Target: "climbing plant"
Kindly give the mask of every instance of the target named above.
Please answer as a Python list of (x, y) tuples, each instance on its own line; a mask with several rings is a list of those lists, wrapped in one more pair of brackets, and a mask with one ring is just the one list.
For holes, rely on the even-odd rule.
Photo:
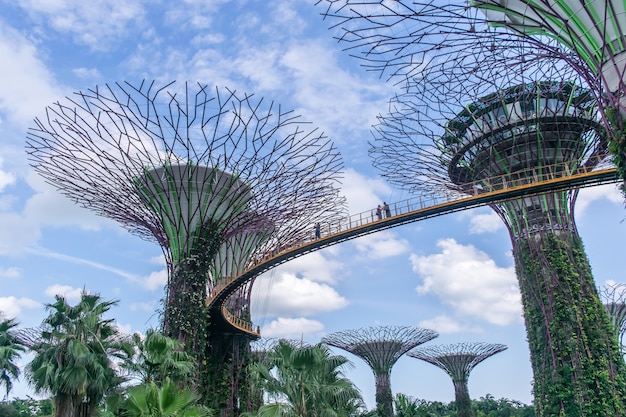
[(552, 234), (537, 234), (528, 239), (518, 240), (514, 246), (514, 253), (524, 308), (534, 379), (535, 405), (539, 416), (623, 416), (625, 412), (626, 385), (624, 379), (624, 361), (620, 354), (619, 347), (613, 335), (607, 315), (598, 295), (580, 237), (574, 231), (563, 231)]

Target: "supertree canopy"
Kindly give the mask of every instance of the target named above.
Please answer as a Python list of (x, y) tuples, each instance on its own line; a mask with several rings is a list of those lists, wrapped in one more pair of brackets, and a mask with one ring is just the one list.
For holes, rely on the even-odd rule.
[[(236, 357), (249, 351), (249, 336), (241, 336), (223, 320), (221, 311), (207, 311), (205, 305), (208, 294), (222, 282), (230, 280), (248, 266), (255, 254), (306, 236), (313, 222), (330, 222), (344, 213), (345, 205), (337, 190), (342, 162), (331, 141), (292, 113), (271, 102), (227, 89), (212, 89), (204, 85), (175, 84), (159, 85), (155, 82), (142, 82), (137, 84), (117, 83), (85, 91), (47, 107), (45, 120), (36, 119), (36, 125), (28, 131), (27, 150), (35, 170), (70, 199), (100, 215), (116, 220), (131, 232), (143, 238), (157, 242), (162, 248), (169, 271), (163, 315), (163, 327), (166, 334), (178, 338), (197, 359), (203, 376), (198, 386), (206, 392), (221, 387), (207, 402), (229, 416), (245, 403), (238, 397), (236, 382), (222, 380), (235, 377), (246, 364)], [(249, 282), (225, 302), (235, 317), (249, 319)]]
[(624, 96), (626, 85), (624, 77), (626, 68), (626, 6), (623, 1), (614, 0), (594, 1), (568, 0), (559, 1), (543, 0), (530, 2), (522, 0), (472, 0), (472, 5), (484, 11), (490, 23), (511, 28), (518, 32), (537, 37), (546, 36), (555, 39), (576, 53), (600, 78), (606, 93), (611, 94), (621, 103), (622, 110), (626, 112), (626, 103)]
[(349, 330), (333, 333), (322, 338), (322, 343), (342, 349), (362, 358), (371, 368), (375, 376), (377, 410), (384, 415), (393, 415), (393, 397), (390, 382), (390, 375), (393, 366), (399, 358), (409, 350), (439, 336), (436, 331), (417, 327), (403, 326), (379, 326), (353, 330)]
[[(371, 68), (403, 81), (403, 92), (390, 101), (389, 114), (380, 117), (370, 152), (375, 165), (387, 180), (413, 193), (440, 193), (477, 194), (485, 191), (504, 190), (510, 186), (542, 182), (555, 176), (566, 176), (575, 170), (588, 171), (609, 160), (605, 125), (597, 114), (601, 91), (596, 78), (584, 71), (582, 59), (554, 42), (540, 50), (535, 40), (489, 24), (466, 4), (437, 1), (328, 1), (327, 19), (339, 19), (339, 37)], [(626, 391), (623, 358), (596, 288), (586, 254), (572, 214), (577, 191), (571, 190), (530, 195), (491, 205), (509, 227), (521, 295), (534, 377), (535, 405), (539, 416), (624, 415)]]
[(625, 182), (621, 189), (626, 197), (626, 127), (623, 120), (626, 115), (626, 26), (626, 6), (623, 1), (613, 0), (593, 1), (571, 0), (556, 1), (550, 0), (541, 0), (530, 2), (522, 0), (473, 0), (472, 4), (484, 12), (487, 19), (492, 25), (505, 27), (536, 40), (539, 48), (545, 44), (546, 38), (554, 39), (566, 47), (582, 61), (584, 65), (573, 64), (582, 73), (592, 72), (599, 80), (597, 94), (601, 94), (606, 105), (601, 108), (604, 118), (609, 126), (611, 149), (618, 171)]
[(432, 364), (444, 370), (452, 379), (455, 391), (455, 400), (458, 417), (470, 417), (474, 415), (471, 406), (468, 385), (469, 376), (474, 367), (486, 359), (494, 355), (507, 349), (505, 345), (500, 344), (473, 342), (475, 343), (461, 343), (450, 345), (440, 345), (419, 347), (408, 352), (408, 356), (422, 360)]

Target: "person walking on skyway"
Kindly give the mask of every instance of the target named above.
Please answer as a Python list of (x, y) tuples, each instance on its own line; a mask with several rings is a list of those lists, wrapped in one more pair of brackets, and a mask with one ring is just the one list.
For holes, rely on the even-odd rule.
[(391, 211), (389, 206), (385, 201), (383, 204), (383, 208), (385, 213), (385, 217), (391, 217)]

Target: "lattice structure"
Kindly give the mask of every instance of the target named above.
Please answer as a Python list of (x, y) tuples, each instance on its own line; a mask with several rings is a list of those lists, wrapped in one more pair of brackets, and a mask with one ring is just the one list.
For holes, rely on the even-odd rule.
[[(390, 101), (389, 114), (380, 117), (380, 123), (375, 127), (371, 155), (382, 175), (391, 182), (415, 194), (452, 193), (472, 194), (522, 184), (539, 182), (583, 166), (592, 167), (611, 159), (603, 157), (609, 148), (605, 134), (611, 125), (597, 115), (598, 105), (603, 104), (601, 83), (578, 55), (549, 38), (540, 49), (536, 40), (488, 23), (485, 15), (466, 3), (427, 1), (326, 1), (325, 17), (333, 22), (339, 38), (369, 68), (402, 83), (403, 92)], [(506, 224), (510, 232), (523, 304), (534, 376), (535, 405), (539, 415), (591, 416), (608, 406), (608, 414), (620, 415), (625, 408), (624, 362), (593, 281), (591, 270), (572, 214), (577, 192), (573, 190), (529, 196), (492, 206)]]
[[(205, 390), (229, 387), (227, 392), (205, 392), (209, 405), (223, 410), (222, 415), (236, 414), (238, 405), (245, 406), (245, 400), (238, 398), (239, 383), (237, 379), (249, 354), (249, 340), (240, 340), (231, 330), (218, 327), (221, 311), (212, 311), (210, 319), (205, 307), (207, 292), (248, 266), (255, 254), (306, 236), (315, 222), (330, 222), (344, 213), (345, 205), (337, 190), (342, 162), (332, 142), (297, 116), (272, 102), (226, 89), (213, 89), (203, 85), (175, 84), (159, 85), (153, 81), (137, 84), (117, 83), (82, 92), (46, 108), (46, 117), (28, 131), (27, 150), (35, 170), (70, 199), (100, 215), (114, 219), (136, 235), (157, 242), (163, 249), (169, 272), (163, 318), (165, 334), (179, 339), (203, 366), (200, 387)], [(249, 283), (226, 304), (234, 308), (233, 315), (249, 318)], [(222, 375), (231, 375), (233, 380), (220, 383)], [(233, 367), (229, 372), (222, 372), (225, 366)]]
[(392, 367), (401, 356), (411, 349), (437, 337), (438, 333), (433, 330), (416, 327), (404, 326), (379, 326), (338, 332), (322, 337), (322, 343), (345, 350), (363, 359), (371, 368), (375, 376), (377, 409), (384, 415), (393, 415), (393, 397), (391, 389), (390, 378)]
[(600, 289), (600, 294), (612, 325), (616, 336), (622, 348), (622, 352), (626, 354), (626, 346), (624, 343), (624, 337), (626, 334), (626, 284), (614, 284), (610, 285), (607, 285)]
[(444, 370), (452, 379), (455, 391), (455, 400), (458, 417), (471, 417), (474, 415), (471, 409), (471, 403), (468, 386), (468, 382), (471, 371), (480, 363), (486, 359), (494, 355), (507, 349), (505, 345), (500, 344), (473, 342), (475, 343), (463, 343), (448, 345), (427, 346), (414, 349), (407, 353), (408, 356), (422, 360), (432, 364)]

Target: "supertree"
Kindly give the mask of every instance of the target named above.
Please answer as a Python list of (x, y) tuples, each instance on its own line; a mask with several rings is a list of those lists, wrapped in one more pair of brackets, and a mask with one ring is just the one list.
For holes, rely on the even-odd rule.
[(624, 352), (625, 347), (624, 343), (624, 336), (626, 333), (626, 284), (609, 283), (600, 289), (600, 294), (612, 325), (616, 336)]
[[(249, 357), (250, 335), (240, 333), (225, 321), (220, 310), (208, 311), (205, 303), (214, 288), (248, 266), (254, 255), (306, 236), (314, 221), (330, 222), (345, 211), (344, 199), (336, 192), (342, 162), (332, 142), (297, 116), (272, 102), (224, 88), (172, 83), (164, 85), (145, 81), (137, 84), (115, 83), (79, 92), (46, 108), (46, 118), (36, 120), (27, 137), (27, 152), (36, 171), (71, 200), (103, 216), (116, 220), (132, 233), (161, 245), (167, 264), (168, 274), (162, 319), (164, 333), (183, 342), (188, 352), (197, 358), (201, 376), (198, 385), (208, 405), (221, 410), (222, 415), (233, 415), (246, 406), (246, 385), (241, 376)], [(249, 282), (225, 303), (234, 317), (249, 320)]]
[[(501, 28), (489, 26), (485, 18), (467, 5), (433, 1), (392, 2), (380, 1), (361, 2), (337, 1), (330, 4), (327, 16), (340, 19), (341, 38), (356, 50), (365, 50), (359, 57), (374, 69), (404, 82), (403, 92), (390, 101), (389, 115), (382, 116), (373, 131), (374, 141), (370, 151), (375, 165), (389, 181), (412, 193), (446, 192), (465, 195), (504, 189), (508, 186), (535, 183), (574, 172), (590, 170), (609, 159), (602, 156), (607, 153), (606, 127), (597, 116), (600, 90), (595, 79), (574, 66), (580, 59), (554, 42), (542, 49), (537, 48), (536, 41)], [(623, 415), (626, 387), (623, 377), (624, 364), (607, 315), (598, 294), (573, 214), (577, 190), (531, 195), (492, 205), (509, 230), (521, 294), (534, 378), (535, 405), (539, 415)]]
[[(484, 11), (486, 17), (491, 24), (508, 28), (536, 40), (538, 48), (546, 44), (546, 38), (555, 39), (578, 56), (584, 65), (574, 65), (584, 73), (591, 72), (599, 81), (598, 86), (606, 105), (601, 110), (613, 133), (609, 138), (611, 142), (611, 150), (615, 157), (615, 163), (621, 176), (626, 182), (626, 131), (623, 118), (626, 114), (626, 48), (626, 7), (623, 1), (613, 0), (598, 1), (566, 0), (561, 1), (541, 0), (530, 2), (523, 0), (473, 0), (472, 5)], [(622, 190), (626, 196), (626, 189), (623, 185)]]
[(471, 371), (480, 363), (486, 359), (508, 348), (502, 344), (474, 342), (472, 343), (461, 343), (449, 345), (440, 345), (419, 347), (408, 352), (407, 356), (423, 360), (440, 368), (446, 372), (452, 379), (455, 392), (455, 400), (458, 417), (472, 417), (474, 414), (471, 408), (471, 400), (469, 395), (468, 382)]
[(370, 367), (374, 373), (375, 379), (377, 409), (381, 415), (393, 416), (393, 397), (391, 389), (390, 378), (392, 368), (399, 358), (409, 350), (438, 336), (436, 331), (417, 327), (405, 326), (377, 326), (333, 333), (322, 338), (322, 343), (345, 350), (363, 359)]

